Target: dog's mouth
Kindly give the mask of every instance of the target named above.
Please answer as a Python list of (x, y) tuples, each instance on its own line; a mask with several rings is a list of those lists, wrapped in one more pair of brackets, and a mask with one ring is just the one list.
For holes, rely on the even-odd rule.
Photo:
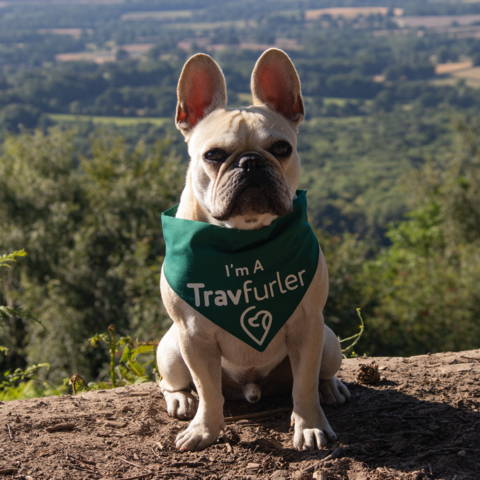
[(237, 216), (256, 214), (271, 214), (277, 216), (282, 216), (290, 212), (292, 207), (292, 202), (289, 189), (282, 177), (276, 170), (267, 166), (258, 167), (253, 171), (247, 171), (240, 169), (233, 169), (224, 176), (221, 183), (217, 186), (212, 214), (214, 218), (220, 221), (225, 221), (232, 217)]

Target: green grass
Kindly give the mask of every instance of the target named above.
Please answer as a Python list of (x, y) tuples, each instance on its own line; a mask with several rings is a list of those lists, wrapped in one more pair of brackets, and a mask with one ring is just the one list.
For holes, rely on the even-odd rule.
[(343, 107), (350, 99), (344, 98), (330, 97), (326, 97), (324, 98), (324, 102), (326, 105), (330, 105), (332, 104), (337, 105)]
[(113, 124), (119, 126), (126, 126), (135, 125), (141, 123), (148, 123), (160, 126), (164, 125), (167, 122), (172, 121), (168, 118), (154, 117), (125, 117), (103, 116), (75, 115), (71, 114), (50, 114), (48, 117), (58, 123), (91, 122), (95, 124)]

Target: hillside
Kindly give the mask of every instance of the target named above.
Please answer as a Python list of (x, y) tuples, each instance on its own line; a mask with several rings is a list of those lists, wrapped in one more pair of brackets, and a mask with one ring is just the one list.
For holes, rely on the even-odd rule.
[[(178, 453), (172, 447), (174, 436), (185, 423), (167, 418), (161, 393), (153, 383), (78, 395), (9, 402), (0, 406), (0, 477), (29, 480), (54, 479), (233, 479), (304, 479), (343, 480), (420, 479), (478, 480), (480, 452), (480, 349), (465, 352), (424, 355), (407, 358), (393, 357), (349, 359), (344, 362), (340, 376), (349, 384), (354, 399), (346, 406), (326, 409), (329, 418), (339, 437), (339, 443), (316, 453), (293, 451), (290, 444), (288, 400), (264, 400), (257, 408), (265, 413), (252, 418), (252, 406), (227, 403), (228, 425), (223, 437), (214, 445), (202, 452)], [(374, 384), (361, 383), (358, 376), (362, 364), (371, 365), (374, 360), (379, 365), (380, 381)]]

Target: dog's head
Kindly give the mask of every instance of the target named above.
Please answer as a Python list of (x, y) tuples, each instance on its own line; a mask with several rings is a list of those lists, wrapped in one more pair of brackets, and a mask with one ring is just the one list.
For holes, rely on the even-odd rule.
[(189, 168), (189, 181), (195, 200), (215, 223), (242, 229), (253, 229), (268, 225), (274, 219), (289, 212), (298, 182), (299, 172), (299, 160), (296, 149), (297, 127), (303, 117), (304, 112), (299, 78), (295, 68), (287, 54), (277, 49), (268, 49), (258, 60), (251, 75), (252, 107), (226, 110), (227, 95), (224, 76), (219, 66), (210, 56), (203, 54), (194, 55), (185, 64), (180, 77), (177, 90), (178, 98), (176, 124), (186, 139), (191, 160)]

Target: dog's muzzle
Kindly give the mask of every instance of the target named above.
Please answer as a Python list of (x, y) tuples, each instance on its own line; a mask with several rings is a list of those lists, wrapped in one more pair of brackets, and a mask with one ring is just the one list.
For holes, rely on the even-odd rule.
[(291, 208), (291, 201), (288, 188), (283, 179), (281, 174), (267, 158), (255, 151), (247, 151), (239, 154), (230, 165), (216, 192), (216, 201), (212, 213), (213, 217), (219, 220), (225, 220), (231, 217), (251, 213), (269, 213), (280, 216), (289, 212)]
[(256, 152), (243, 152), (237, 159), (233, 164), (233, 167), (242, 169), (246, 173), (254, 173), (260, 169), (265, 168), (265, 164), (266, 160), (263, 156)]

